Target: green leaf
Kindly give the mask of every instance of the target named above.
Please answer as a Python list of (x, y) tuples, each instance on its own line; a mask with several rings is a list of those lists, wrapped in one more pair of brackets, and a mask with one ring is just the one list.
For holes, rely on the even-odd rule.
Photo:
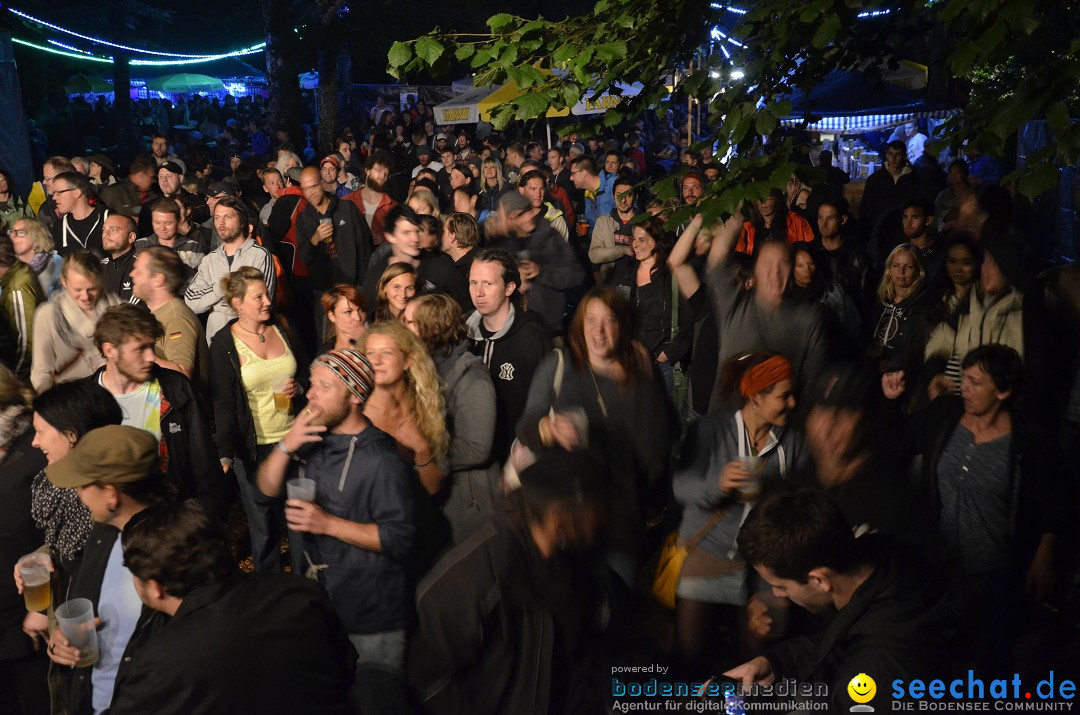
[(613, 41), (599, 45), (595, 49), (595, 54), (598, 60), (605, 62), (609, 62), (626, 57), (627, 53), (627, 46), (625, 42), (621, 41)]
[(1059, 137), (1069, 130), (1069, 112), (1065, 102), (1057, 102), (1051, 106), (1047, 112), (1047, 120), (1050, 127)]
[(489, 50), (479, 50), (473, 57), (471, 63), (472, 68), (477, 69), (487, 64), (491, 59), (492, 55)]
[(763, 111), (758, 114), (755, 122), (757, 131), (760, 135), (768, 136), (772, 134), (776, 129), (778, 125), (778, 120), (776, 116), (770, 112)]
[(412, 57), (412, 52), (408, 45), (399, 41), (395, 41), (392, 45), (388, 53), (388, 60), (390, 67), (399, 67), (407, 63)]
[(415, 48), (417, 56), (430, 66), (444, 53), (445, 49), (442, 44), (432, 38), (424, 36), (418, 39)]
[(840, 28), (840, 19), (838, 15), (834, 14), (829, 14), (825, 16), (815, 32), (812, 39), (812, 45), (817, 48), (822, 48), (832, 42)]
[(475, 46), (470, 44), (463, 45), (460, 45), (455, 51), (455, 58), (459, 61), (463, 61), (471, 57), (475, 52)]
[(1041, 164), (1032, 167), (1028, 174), (1020, 178), (1019, 185), (1020, 191), (1029, 198), (1035, 198), (1058, 186), (1060, 179), (1060, 174), (1058, 168), (1052, 164)]
[(540, 116), (546, 113), (549, 103), (547, 97), (542, 93), (531, 93), (520, 96), (516, 101), (516, 112), (519, 119), (532, 119)]
[(507, 13), (499, 13), (489, 18), (487, 22), (488, 27), (494, 32), (496, 32), (503, 28), (514, 20), (514, 16)]
[(608, 0), (598, 0), (594, 6), (593, 11), (595, 15), (600, 15), (608, 9), (609, 5)]
[(552, 64), (557, 67), (561, 68), (565, 67), (567, 63), (577, 55), (577, 48), (570, 44), (563, 44), (556, 49), (552, 56)]

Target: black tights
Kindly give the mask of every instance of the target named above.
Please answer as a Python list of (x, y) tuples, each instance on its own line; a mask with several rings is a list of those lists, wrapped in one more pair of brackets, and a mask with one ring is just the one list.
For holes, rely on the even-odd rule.
[(728, 650), (738, 642), (738, 607), (686, 599), (677, 597), (675, 609), (675, 664), (684, 676), (692, 679), (703, 680), (714, 674), (711, 670), (722, 648), (726, 645)]

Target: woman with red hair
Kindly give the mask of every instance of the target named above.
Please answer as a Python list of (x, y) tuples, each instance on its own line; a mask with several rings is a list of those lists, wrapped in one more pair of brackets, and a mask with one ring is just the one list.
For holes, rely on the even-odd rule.
[(683, 510), (679, 539), (689, 550), (676, 592), (676, 648), (686, 668), (708, 667), (722, 621), (730, 634), (740, 634), (746, 627), (745, 607), (748, 601), (747, 569), (735, 544), (742, 521), (763, 492), (776, 487), (809, 460), (801, 434), (785, 428), (795, 405), (792, 363), (781, 355), (757, 353), (740, 355), (728, 361), (721, 374), (721, 386), (731, 407), (714, 411), (702, 419), (687, 438), (682, 459), (673, 479), (673, 494)]

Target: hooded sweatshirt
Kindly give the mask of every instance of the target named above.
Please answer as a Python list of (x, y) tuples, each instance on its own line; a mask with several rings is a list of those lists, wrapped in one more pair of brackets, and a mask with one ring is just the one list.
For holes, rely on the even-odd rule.
[(471, 343), (471, 350), (488, 368), (495, 391), (497, 415), (492, 457), (500, 462), (506, 459), (514, 437), (513, 431), (524, 410), (531, 381), (540, 361), (551, 349), (550, 341), (538, 323), (511, 305), (505, 324), (496, 333), (488, 333), (483, 327), (483, 315), (474, 311), (467, 320), (467, 335)]

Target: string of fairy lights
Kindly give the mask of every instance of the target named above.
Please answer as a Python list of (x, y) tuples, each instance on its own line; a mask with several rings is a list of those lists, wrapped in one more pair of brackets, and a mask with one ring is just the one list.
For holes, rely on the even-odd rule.
[[(205, 54), (192, 54), (164, 52), (129, 46), (85, 34), (60, 26), (11, 7), (5, 7), (7, 11), (27, 21), (49, 30), (80, 39), (98, 46), (109, 47), (137, 54), (168, 59), (148, 59), (144, 57), (134, 57), (129, 60), (130, 65), (155, 66), (185, 65), (209, 62), (228, 58), (239, 57), (260, 53), (265, 49), (266, 43), (262, 42), (228, 52)], [(18, 45), (73, 59), (106, 64), (112, 64), (114, 60), (113, 56), (100, 55), (85, 49), (53, 39), (47, 39), (48, 45), (42, 44), (13, 36), (12, 42)]]

